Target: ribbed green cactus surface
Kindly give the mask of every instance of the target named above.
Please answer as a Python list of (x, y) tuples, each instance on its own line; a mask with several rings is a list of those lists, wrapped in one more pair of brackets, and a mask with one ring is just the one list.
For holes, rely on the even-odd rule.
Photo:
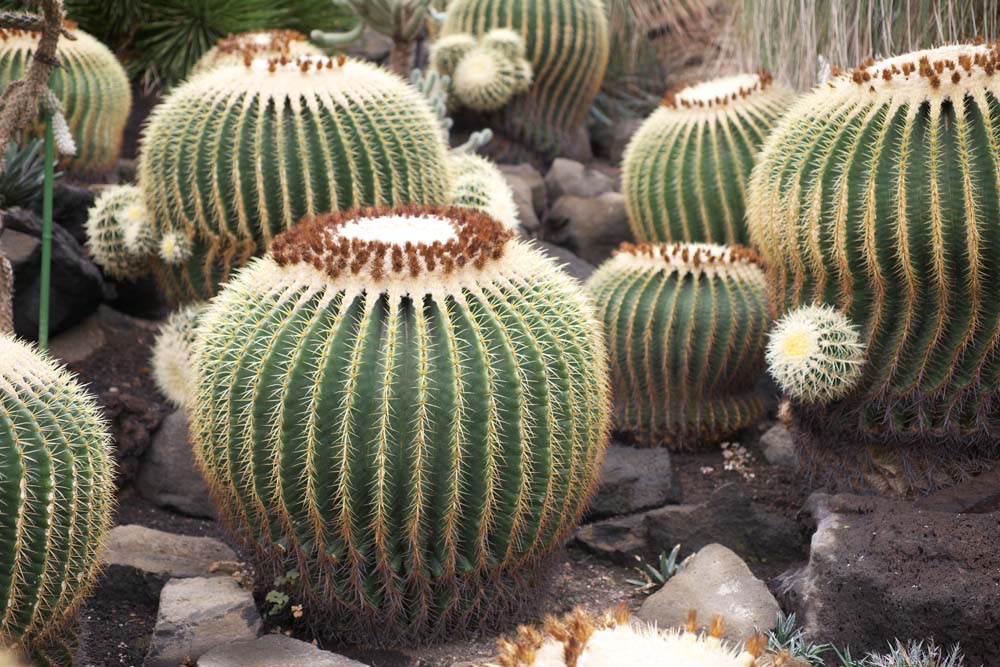
[(508, 229), (518, 230), (520, 222), (513, 192), (503, 174), (493, 162), (476, 154), (452, 152), (449, 156), (452, 188), (449, 200), (450, 205), (474, 208), (482, 211), (501, 223)]
[(149, 272), (149, 262), (159, 248), (149, 218), (142, 191), (134, 185), (111, 186), (102, 192), (88, 213), (86, 228), (88, 249), (95, 262), (110, 276), (121, 279), (132, 280), (142, 277)]
[(393, 205), (415, 202), (429, 204), (445, 203), (448, 193), (447, 147), (434, 114), (421, 94), (387, 71), (356, 60), (305, 58), (285, 63), (260, 59), (247, 66), (224, 67), (195, 77), (177, 88), (152, 114), (143, 139), (139, 173), (153, 227), (162, 247), (155, 265), (157, 277), (173, 301), (184, 302), (210, 298), (233, 271), (265, 251), (272, 238), (305, 216), (369, 205)]
[(344, 638), (384, 644), (455, 636), (491, 622), (517, 605), (541, 558), (564, 539), (583, 511), (601, 465), (609, 420), (605, 349), (590, 303), (566, 274), (495, 221), (478, 212), (453, 206), (360, 210), (303, 222), (276, 240), (271, 255), (253, 262), (213, 300), (198, 329), (199, 378), (193, 430), (197, 456), (225, 516), (264, 562), (277, 561), (302, 573), (293, 598), (306, 604), (306, 616)]
[(721, 244), (748, 244), (749, 238), (744, 218), (747, 183), (760, 146), (779, 117), (792, 104), (792, 93), (773, 83), (768, 74), (743, 74), (706, 82), (669, 93), (659, 108), (643, 124), (631, 140), (624, 155), (622, 182), (630, 225), (636, 239), (645, 242), (697, 242)]
[(259, 58), (285, 58), (293, 60), (303, 56), (324, 54), (320, 48), (311, 44), (306, 36), (294, 30), (258, 30), (228, 36), (219, 40), (211, 49), (202, 56), (192, 69), (189, 76), (196, 76), (220, 67), (235, 65), (244, 65), (249, 61)]
[[(80, 174), (97, 175), (110, 171), (118, 161), (125, 127), (131, 108), (131, 87), (123, 67), (108, 48), (87, 33), (73, 28), (74, 40), (60, 39), (57, 52), (60, 66), (53, 69), (51, 87), (63, 105), (65, 115), (77, 147), (76, 156), (62, 160), (63, 167)], [(39, 39), (37, 32), (7, 31), (0, 35), (0, 88), (22, 77)]]
[(25, 344), (0, 333), (0, 539), (0, 646), (16, 645), (31, 652), (35, 647), (57, 646), (59, 642), (49, 641), (64, 630), (97, 575), (99, 549), (111, 519), (113, 493), (110, 439), (96, 404), (69, 374)]
[(754, 387), (764, 374), (764, 350), (769, 319), (764, 276), (754, 252), (745, 248), (701, 245), (639, 245), (623, 244), (613, 258), (600, 267), (588, 283), (588, 289), (598, 306), (606, 331), (610, 354), (616, 427), (632, 435), (641, 445), (686, 448), (704, 441), (719, 441), (763, 417), (765, 406)]
[(601, 0), (456, 0), (448, 6), (448, 16), (442, 32), (443, 37), (457, 33), (468, 33), (478, 37), (498, 28), (507, 28), (523, 37), (534, 75), (533, 88), (525, 95), (516, 96), (494, 121), (497, 128), (510, 138), (544, 154), (555, 155), (573, 139), (573, 135), (583, 126), (592, 103), (600, 91), (609, 56), (609, 37), (605, 9)]
[(989, 44), (947, 47), (868, 64), (840, 76), (801, 99), (773, 133), (754, 170), (748, 204), (751, 238), (763, 255), (773, 302), (781, 311), (817, 301), (836, 306), (859, 328), (867, 349), (863, 376), (854, 391), (827, 407), (830, 427), (900, 445), (923, 442), (952, 459), (995, 450), (1000, 438), (1000, 274), (1000, 156), (1000, 46)]

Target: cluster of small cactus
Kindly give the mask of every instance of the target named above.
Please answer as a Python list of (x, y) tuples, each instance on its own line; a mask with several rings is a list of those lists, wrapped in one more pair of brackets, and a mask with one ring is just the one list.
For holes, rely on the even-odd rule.
[(154, 344), (152, 358), (153, 376), (157, 386), (167, 399), (176, 406), (183, 409), (191, 409), (193, 402), (197, 374), (195, 364), (195, 344), (198, 324), (207, 306), (206, 302), (197, 302), (185, 306), (172, 313), (161, 327)]
[[(994, 459), (1000, 442), (1000, 355), (1000, 280), (1000, 237), (996, 234), (1000, 119), (1000, 45), (968, 43), (861, 64), (801, 98), (772, 133), (753, 173), (748, 201), (748, 223), (753, 243), (763, 254), (772, 302), (780, 314), (804, 305), (829, 304), (844, 314), (866, 343), (863, 372), (849, 392), (835, 389), (845, 378), (832, 376), (830, 390), (810, 389), (812, 399), (826, 398), (824, 404), (795, 403), (793, 410), (808, 473), (843, 486), (913, 491), (927, 489), (952, 480)], [(845, 346), (837, 363), (853, 366), (858, 348)]]
[(133, 185), (121, 185), (108, 188), (101, 193), (88, 213), (86, 232), (88, 240), (88, 249), (95, 262), (111, 277), (128, 280), (139, 278), (148, 273), (150, 259), (157, 251), (158, 245), (141, 190)]
[(97, 575), (99, 550), (110, 523), (113, 499), (112, 468), (109, 439), (98, 405), (68, 373), (25, 344), (0, 333), (0, 500), (4, 509), (0, 516), (0, 603), (0, 645), (34, 654), (44, 664), (70, 665), (59, 658), (62, 635)]
[(257, 30), (221, 38), (214, 47), (204, 54), (192, 68), (189, 76), (195, 76), (220, 67), (235, 65), (247, 65), (257, 58), (272, 59), (284, 58), (291, 60), (310, 55), (322, 55), (323, 51), (310, 43), (305, 35), (293, 30)]
[(303, 221), (274, 240), (271, 254), (250, 264), (214, 298), (197, 328), (198, 379), (192, 431), (197, 457), (225, 518), (254, 553), (261, 572), (271, 564), (300, 572), (295, 594), (309, 619), (343, 639), (383, 644), (453, 636), (497, 619), (521, 602), (543, 556), (560, 543), (581, 515), (600, 469), (609, 423), (605, 349), (589, 301), (558, 267), (482, 212), (455, 207), (409, 206), (338, 213)]
[(468, 33), (454, 33), (440, 39), (434, 46), (432, 61), (435, 71), (451, 80), (450, 101), (456, 106), (463, 107), (479, 112), (490, 112), (497, 111), (507, 106), (514, 97), (528, 92), (531, 88), (533, 77), (532, 65), (526, 58), (526, 46), (523, 38), (512, 30), (501, 28), (490, 31), (478, 40)]
[(514, 97), (493, 120), (496, 127), (508, 139), (519, 143), (543, 155), (555, 155), (568, 144), (584, 123), (592, 103), (600, 91), (609, 56), (609, 37), (605, 9), (601, 0), (456, 0), (449, 5), (441, 41), (456, 35), (484, 36), (497, 29), (506, 29), (521, 37), (525, 46), (525, 54), (533, 72), (533, 81), (529, 93)]
[(446, 203), (449, 189), (447, 148), (436, 117), (423, 97), (399, 78), (375, 66), (344, 58), (305, 57), (298, 59), (256, 59), (244, 67), (213, 70), (185, 82), (154, 110), (143, 137), (139, 177), (157, 249), (152, 261), (156, 277), (172, 302), (189, 302), (210, 298), (231, 273), (265, 250), (272, 239), (303, 217), (361, 206)]
[(764, 348), (770, 320), (764, 276), (754, 251), (738, 246), (730, 247), (695, 244), (625, 244), (592, 277), (586, 287), (598, 305), (608, 340), (615, 405), (616, 427), (632, 435), (643, 446), (669, 445), (681, 449), (703, 441), (718, 441), (756, 422), (765, 414), (765, 405), (755, 388), (764, 373)]
[[(63, 116), (56, 116), (57, 137), (63, 157), (62, 166), (78, 174), (99, 175), (110, 171), (118, 161), (125, 127), (131, 108), (131, 88), (123, 67), (107, 47), (83, 31), (72, 29), (72, 39), (65, 37), (58, 42), (57, 56), (60, 66), (53, 69), (51, 88), (62, 108)], [(0, 88), (22, 77), (37, 45), (38, 32), (5, 29), (0, 36)], [(66, 119), (69, 128), (62, 125), (61, 117)], [(66, 150), (75, 143), (75, 151)], [(72, 136), (61, 137), (67, 130)]]
[(749, 244), (745, 220), (745, 202), (747, 183), (759, 149), (776, 122), (792, 103), (792, 93), (773, 82), (769, 74), (740, 74), (672, 91), (665, 96), (661, 105), (643, 124), (629, 143), (624, 156), (622, 181), (629, 221), (635, 238), (644, 242), (698, 242), (724, 244)]

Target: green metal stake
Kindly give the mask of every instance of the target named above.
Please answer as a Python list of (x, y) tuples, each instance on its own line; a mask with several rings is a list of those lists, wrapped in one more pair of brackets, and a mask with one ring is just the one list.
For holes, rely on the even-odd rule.
[(45, 132), (44, 155), (45, 162), (43, 200), (43, 214), (41, 272), (38, 345), (40, 349), (44, 350), (48, 347), (49, 331), (49, 312), (51, 273), (54, 172), (54, 137), (51, 115), (46, 115), (45, 124)]

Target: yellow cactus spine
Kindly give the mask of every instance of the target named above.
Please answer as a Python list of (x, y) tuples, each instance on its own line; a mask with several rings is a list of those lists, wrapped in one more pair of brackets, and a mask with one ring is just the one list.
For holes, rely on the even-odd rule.
[(513, 192), (503, 175), (494, 163), (487, 159), (471, 153), (452, 152), (449, 156), (449, 164), (452, 186), (449, 203), (453, 205), (478, 209), (501, 223), (508, 229), (516, 231), (521, 227)]
[(764, 274), (758, 265), (756, 253), (746, 248), (699, 245), (622, 245), (611, 260), (601, 266), (587, 284), (604, 322), (610, 353), (616, 427), (632, 435), (641, 445), (686, 448), (704, 441), (717, 441), (759, 421), (765, 414), (765, 404), (754, 388), (764, 373), (764, 346), (770, 321)]
[(121, 185), (108, 188), (102, 192), (89, 212), (86, 225), (87, 247), (95, 262), (110, 276), (121, 279), (134, 280), (148, 274), (150, 258), (157, 252), (158, 246), (141, 191), (137, 186)]
[[(85, 32), (70, 26), (76, 39), (59, 39), (57, 53), (60, 66), (53, 69), (51, 88), (61, 103), (76, 149), (75, 156), (63, 158), (61, 166), (75, 173), (90, 175), (100, 175), (111, 171), (118, 161), (124, 131), (131, 108), (131, 87), (123, 67), (107, 47)], [(0, 35), (0, 88), (20, 78), (37, 46), (38, 32), (11, 30)], [(40, 124), (35, 131), (41, 132)]]
[(152, 359), (154, 379), (158, 388), (171, 403), (182, 409), (191, 409), (193, 402), (194, 390), (197, 377), (195, 362), (195, 342), (198, 323), (207, 306), (204, 301), (186, 306), (171, 314), (160, 330), (154, 343)]
[(769, 74), (743, 74), (705, 82), (668, 93), (659, 109), (646, 120), (627, 146), (623, 160), (622, 183), (630, 225), (636, 239), (642, 242), (693, 242), (748, 245), (749, 237), (744, 220), (747, 183), (758, 151), (772, 127), (792, 103), (792, 93), (773, 82)]
[(254, 551), (263, 568), (288, 567), (302, 572), (295, 595), (306, 605), (306, 615), (344, 639), (388, 644), (453, 636), (495, 621), (521, 601), (541, 559), (564, 539), (582, 514), (601, 465), (610, 423), (605, 349), (589, 301), (557, 266), (485, 214), (461, 207), (409, 207), (352, 211), (304, 221), (276, 239), (269, 256), (253, 262), (212, 301), (197, 330), (198, 379), (192, 431), (198, 459), (228, 521)]
[(798, 101), (766, 142), (751, 180), (747, 217), (752, 239), (764, 257), (772, 301), (780, 313), (813, 303), (832, 305), (857, 327), (866, 346), (864, 370), (854, 389), (826, 406), (796, 405), (794, 411), (802, 434), (803, 460), (818, 482), (830, 481), (840, 486), (918, 491), (942, 485), (995, 459), (1000, 441), (1000, 280), (1000, 238), (996, 203), (1000, 192), (1000, 45), (965, 43), (864, 64), (835, 78)]

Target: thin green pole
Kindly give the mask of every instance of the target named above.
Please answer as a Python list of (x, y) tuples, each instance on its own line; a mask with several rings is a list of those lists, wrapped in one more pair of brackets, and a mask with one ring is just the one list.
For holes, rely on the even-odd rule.
[(47, 114), (45, 120), (44, 169), (43, 213), (40, 302), (39, 311), (39, 348), (44, 350), (48, 347), (49, 331), (49, 310), (51, 275), (52, 234), (53, 218), (54, 160), (54, 138), (51, 115)]

